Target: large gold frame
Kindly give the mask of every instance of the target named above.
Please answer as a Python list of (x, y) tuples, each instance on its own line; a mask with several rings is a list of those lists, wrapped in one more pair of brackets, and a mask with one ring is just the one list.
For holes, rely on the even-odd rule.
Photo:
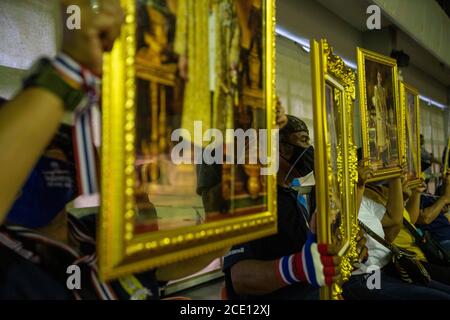
[[(277, 230), (276, 197), (276, 174), (267, 177), (267, 211), (249, 215), (201, 225), (139, 235), (134, 235), (134, 205), (135, 121), (136, 95), (135, 71), (136, 39), (136, 15), (135, 0), (121, 0), (126, 17), (120, 38), (116, 41), (113, 51), (104, 57), (103, 95), (103, 119), (102, 156), (101, 163), (102, 171), (101, 184), (102, 190), (101, 209), (98, 238), (98, 244), (100, 275), (103, 280), (109, 280), (125, 275), (169, 264), (241, 243), (274, 234)], [(275, 87), (275, 0), (263, 0), (264, 5), (265, 63), (265, 93), (268, 133), (275, 127), (276, 100)], [(277, 150), (268, 136), (268, 157)]]
[(416, 162), (417, 174), (417, 179), (409, 180), (407, 183), (409, 187), (413, 188), (421, 185), (423, 182), (421, 171), (421, 158), (420, 135), (420, 100), (418, 90), (402, 81), (399, 82), (400, 94), (400, 103), (404, 117), (404, 126), (405, 130), (404, 149), (406, 155), (406, 150), (407, 140), (409, 137), (409, 133), (407, 130), (407, 119), (409, 110), (408, 109), (407, 93), (409, 92), (414, 95), (415, 105), (414, 109), (416, 121), (416, 123), (410, 125), (416, 126), (416, 136), (417, 146), (415, 146), (416, 152), (416, 156), (414, 160)]
[[(356, 239), (359, 231), (358, 222), (358, 214), (356, 206), (356, 187), (358, 178), (357, 163), (357, 149), (354, 142), (353, 121), (353, 110), (356, 91), (355, 82), (356, 76), (354, 71), (345, 65), (342, 59), (333, 54), (333, 50), (325, 39), (319, 42), (312, 40), (311, 45), (314, 115), (315, 149), (315, 168), (316, 190), (318, 238), (319, 243), (331, 244), (334, 236), (330, 228), (330, 213), (331, 183), (332, 179), (337, 179), (340, 191), (341, 213), (341, 224), (338, 229), (343, 241), (341, 250), (342, 262), (340, 266), (342, 279), (332, 286), (321, 290), (321, 299), (334, 300), (341, 299), (342, 290), (341, 285), (350, 278), (353, 267), (353, 263), (358, 256), (356, 248)], [(327, 83), (335, 89), (334, 99), (339, 119), (337, 154), (337, 172), (333, 172), (331, 164), (331, 143), (328, 138), (328, 125), (326, 99), (326, 87)]]
[(391, 68), (392, 72), (394, 103), (394, 107), (396, 112), (398, 151), (399, 158), (397, 167), (387, 168), (373, 171), (372, 178), (367, 181), (369, 182), (373, 182), (397, 177), (401, 175), (406, 164), (406, 160), (405, 149), (406, 145), (404, 142), (405, 132), (404, 121), (404, 114), (399, 103), (398, 76), (398, 70), (396, 60), (372, 51), (357, 47), (358, 72), (359, 92), (361, 121), (362, 141), (362, 145), (364, 164), (367, 167), (371, 167), (371, 162), (368, 160), (370, 148), (368, 126), (368, 104), (366, 94), (366, 89), (367, 85), (366, 80), (366, 60), (368, 60), (385, 65)]
[(447, 144), (447, 148), (445, 154), (444, 161), (443, 174), (445, 177), (447, 170), (448, 172), (448, 164), (450, 152), (450, 138), (448, 138)]

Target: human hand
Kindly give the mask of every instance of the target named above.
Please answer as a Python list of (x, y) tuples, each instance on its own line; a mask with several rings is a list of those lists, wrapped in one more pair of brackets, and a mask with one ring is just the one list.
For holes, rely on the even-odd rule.
[(183, 55), (179, 57), (178, 65), (180, 77), (186, 81), (190, 80), (189, 79), (188, 66), (188, 57)]
[(98, 0), (99, 5), (98, 12), (94, 12), (90, 1), (86, 0), (61, 0), (62, 7), (65, 13), (67, 7), (71, 5), (78, 5), (81, 10), (81, 28), (72, 30), (65, 27), (63, 36), (62, 51), (66, 54), (98, 76), (102, 74), (103, 53), (112, 50), (115, 40), (120, 34), (121, 26), (124, 20), (124, 13), (120, 5), (120, 0)]

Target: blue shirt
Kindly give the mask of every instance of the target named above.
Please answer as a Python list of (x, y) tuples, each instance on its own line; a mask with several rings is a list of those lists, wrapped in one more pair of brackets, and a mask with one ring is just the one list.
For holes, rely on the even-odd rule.
[[(434, 221), (428, 225), (419, 225), (419, 228), (425, 231), (428, 231), (435, 240), (439, 242), (450, 240), (450, 223), (444, 213), (440, 213)], [(423, 194), (421, 197), (421, 209), (427, 208), (433, 205), (439, 198), (428, 194)]]

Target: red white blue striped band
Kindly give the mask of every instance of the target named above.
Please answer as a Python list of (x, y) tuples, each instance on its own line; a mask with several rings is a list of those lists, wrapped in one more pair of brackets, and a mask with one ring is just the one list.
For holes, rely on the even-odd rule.
[(75, 110), (74, 117), (74, 130), (73, 134), (74, 138), (75, 157), (77, 169), (77, 180), (80, 191), (82, 195), (91, 195), (99, 192), (98, 171), (98, 158), (94, 142), (93, 126), (92, 121), (98, 118), (94, 118), (92, 112), (93, 107), (98, 103), (98, 94), (99, 90), (97, 88), (99, 80), (93, 73), (85, 69), (73, 59), (64, 53), (61, 53), (54, 59), (53, 64), (55, 68), (66, 76), (80, 85), (87, 94)]

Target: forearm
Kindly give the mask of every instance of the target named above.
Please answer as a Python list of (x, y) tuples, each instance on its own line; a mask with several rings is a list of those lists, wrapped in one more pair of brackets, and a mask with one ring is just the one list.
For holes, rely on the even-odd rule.
[(157, 269), (156, 274), (157, 279), (164, 282), (168, 281), (181, 279), (189, 276), (201, 271), (210, 265), (214, 260), (219, 258), (223, 256), (229, 250), (220, 250), (214, 252), (197, 257), (189, 259), (162, 267)]
[(278, 278), (275, 271), (277, 261), (244, 260), (246, 261), (240, 261), (231, 268), (231, 276), (234, 289), (238, 295), (263, 295), (268, 294), (280, 289), (284, 286)]
[(441, 197), (431, 206), (427, 208), (423, 209), (418, 218), (418, 223), (421, 224), (429, 224), (433, 222), (438, 216), (441, 213), (443, 209), (448, 203), (445, 199)]
[(389, 192), (388, 199), (386, 207), (387, 213), (383, 219), (383, 227), (394, 227), (402, 224), (403, 216), (404, 205), (403, 200), (403, 196), (401, 180), (399, 179), (395, 179), (390, 181), (389, 186)]
[(420, 211), (420, 203), (421, 193), (415, 192), (413, 192), (413, 194), (406, 204), (405, 208), (408, 212), (410, 216), (411, 220), (411, 223), (414, 224), (416, 223), (419, 217)]
[(64, 113), (63, 102), (55, 95), (43, 89), (33, 88), (24, 91), (11, 101), (4, 106), (0, 111), (0, 147), (2, 151), (0, 154), (0, 175), (0, 223), (2, 223), (17, 195), (43, 151), (48, 144), (58, 128)]

